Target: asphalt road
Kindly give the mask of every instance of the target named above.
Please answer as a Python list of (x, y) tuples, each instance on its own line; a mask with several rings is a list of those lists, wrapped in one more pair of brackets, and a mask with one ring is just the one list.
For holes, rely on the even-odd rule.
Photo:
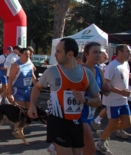
[[(12, 132), (8, 124), (4, 124), (3, 126), (0, 126), (0, 155), (49, 155), (48, 151), (47, 153), (47, 148), (49, 145), (50, 144), (46, 143), (46, 125), (44, 125), (40, 122), (33, 122), (33, 124), (27, 127), (24, 131), (26, 140), (31, 144), (29, 146), (25, 146), (22, 141), (21, 139), (17, 139), (10, 133)], [(113, 155), (131, 155), (131, 137), (125, 140), (116, 137), (115, 133), (110, 137), (109, 144), (110, 144), (109, 147), (113, 153)], [(44, 108), (46, 108), (46, 102), (49, 98), (49, 95), (41, 93), (38, 100), (37, 99), (37, 104), (41, 105)], [(107, 121), (106, 117), (102, 122), (103, 126), (102, 127), (103, 129), (107, 122)], [(93, 130), (93, 134), (96, 142), (98, 140)], [(131, 132), (131, 128), (127, 130), (130, 134)], [(95, 153), (98, 155), (102, 155), (101, 153), (97, 152)]]

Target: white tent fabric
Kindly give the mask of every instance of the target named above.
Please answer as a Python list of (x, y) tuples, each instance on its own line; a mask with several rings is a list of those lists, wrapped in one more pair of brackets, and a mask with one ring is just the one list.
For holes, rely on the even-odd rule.
[[(82, 52), (85, 45), (86, 44), (89, 42), (93, 41), (98, 42), (103, 46), (105, 47), (108, 46), (108, 34), (106, 33), (94, 24), (91, 24), (90, 26), (75, 34), (70, 36), (68, 36), (65, 38), (69, 37), (75, 39), (79, 47), (79, 52)], [(59, 39), (53, 39), (52, 44), (51, 56), (50, 60), (50, 64), (57, 64), (57, 62), (54, 56), (55, 52), (56, 45), (57, 45), (62, 38), (57, 38)]]

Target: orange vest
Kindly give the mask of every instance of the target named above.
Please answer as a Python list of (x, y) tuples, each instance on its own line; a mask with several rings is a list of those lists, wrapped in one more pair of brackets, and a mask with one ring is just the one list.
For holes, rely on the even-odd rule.
[[(84, 67), (82, 66), (83, 73), (83, 77), (82, 77), (81, 81), (77, 82), (74, 82), (69, 79), (64, 73), (58, 64), (57, 67), (61, 77), (61, 85), (58, 91), (54, 92), (56, 93), (54, 96), (56, 96), (57, 95), (58, 101), (60, 105), (58, 106), (60, 106), (62, 110), (62, 114), (65, 119), (70, 120), (76, 120), (80, 118), (82, 109), (83, 109), (83, 104), (79, 102), (77, 102), (72, 94), (72, 90), (80, 91), (84, 93), (85, 93), (86, 90), (88, 86), (88, 82), (86, 73)], [(53, 99), (53, 97), (52, 96), (52, 101)], [(56, 114), (55, 112), (54, 115)]]

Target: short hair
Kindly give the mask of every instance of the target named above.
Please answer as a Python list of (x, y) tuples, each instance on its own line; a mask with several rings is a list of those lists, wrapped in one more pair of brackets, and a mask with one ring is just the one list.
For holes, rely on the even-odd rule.
[(32, 52), (34, 53), (34, 48), (30, 46), (27, 46), (27, 49)]
[(118, 46), (117, 44), (116, 51), (116, 55), (118, 55), (118, 51), (124, 52), (122, 51), (124, 51), (124, 47), (127, 47), (129, 45), (125, 44), (119, 44)]
[(66, 55), (69, 51), (73, 51), (74, 55), (74, 57), (77, 57), (79, 48), (78, 49), (78, 44), (77, 43), (74, 39), (70, 38), (64, 38), (59, 41), (62, 41), (64, 42), (64, 47)]
[(45, 60), (44, 63), (45, 61), (48, 65), (49, 64), (49, 60)]
[(21, 48), (18, 44), (17, 46), (14, 46), (13, 49), (14, 51), (15, 49), (19, 51), (23, 48), (22, 47)]
[(101, 44), (97, 42), (90, 42), (86, 44), (84, 48), (83, 57), (83, 62), (85, 63), (86, 62), (86, 58), (84, 54), (86, 53), (89, 54), (89, 51), (92, 46), (101, 46)]
[(30, 49), (26, 48), (23, 48), (20, 50), (20, 54), (23, 54), (25, 50), (26, 51)]

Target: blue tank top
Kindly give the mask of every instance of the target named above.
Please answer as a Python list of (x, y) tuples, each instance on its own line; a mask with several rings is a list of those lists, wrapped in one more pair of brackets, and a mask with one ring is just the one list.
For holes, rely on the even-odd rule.
[[(87, 106), (89, 105), (84, 104), (83, 111), (82, 109), (81, 119), (83, 123), (86, 123), (91, 124), (91, 123), (94, 118), (95, 108), (93, 107)], [(100, 71), (98, 67), (96, 65), (95, 67), (96, 73), (96, 77), (95, 78), (98, 85), (101, 90), (102, 87), (102, 79)], [(85, 95), (88, 96), (89, 96), (88, 92), (86, 90)]]
[[(4, 53), (3, 55), (5, 58), (4, 62), (0, 64), (0, 67), (4, 67), (4, 64), (6, 60), (6, 55)], [(5, 70), (1, 70), (0, 68), (0, 76), (2, 76), (2, 78), (5, 74)]]
[(14, 80), (13, 81), (13, 87), (15, 87), (19, 89), (26, 89), (30, 88), (30, 87), (32, 83), (32, 71), (33, 71), (31, 62), (30, 61), (30, 60), (24, 64), (23, 64), (18, 60), (16, 61), (19, 67), (19, 71), (16, 76)]

